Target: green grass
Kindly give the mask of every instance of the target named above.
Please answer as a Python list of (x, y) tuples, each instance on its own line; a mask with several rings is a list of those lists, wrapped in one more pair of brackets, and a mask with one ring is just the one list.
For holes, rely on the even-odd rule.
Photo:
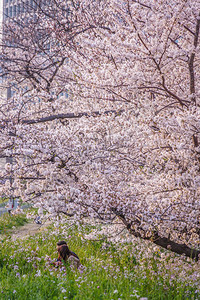
[(26, 218), (25, 214), (15, 215), (9, 215), (8, 213), (4, 213), (1, 217), (0, 215), (0, 234), (6, 233), (8, 229), (12, 229), (13, 227), (17, 227), (22, 226), (29, 221)]
[[(115, 244), (105, 240), (97, 241), (85, 240), (84, 236), (93, 230), (94, 226), (85, 226), (67, 225), (62, 228), (56, 229), (52, 228), (47, 231), (28, 238), (24, 240), (17, 240), (12, 243), (10, 237), (5, 236), (0, 245), (0, 299), (34, 300), (53, 299), (103, 299), (108, 300), (127, 299), (139, 299), (143, 297), (156, 300), (163, 299), (200, 299), (199, 286), (198, 277), (196, 281), (187, 279), (190, 275), (188, 272), (183, 279), (173, 275), (185, 270), (194, 274), (196, 266), (194, 262), (182, 260), (175, 256), (170, 257), (168, 252), (156, 251), (152, 250), (149, 258), (145, 252), (142, 252), (139, 242), (135, 244), (127, 243), (119, 243)], [(57, 259), (56, 242), (63, 239), (67, 241), (70, 249), (79, 255), (81, 262), (85, 268), (82, 274), (78, 270), (74, 271), (67, 265), (62, 268), (55, 268), (51, 262)], [(171, 268), (168, 267), (170, 263)]]
[(8, 198), (6, 197), (0, 197), (0, 204), (4, 204), (8, 202)]

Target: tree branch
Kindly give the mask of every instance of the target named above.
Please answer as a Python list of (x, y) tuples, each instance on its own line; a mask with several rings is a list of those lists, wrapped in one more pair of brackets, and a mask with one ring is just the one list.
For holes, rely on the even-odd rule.
[(130, 233), (136, 237), (138, 237), (142, 239), (151, 241), (157, 245), (162, 247), (173, 252), (181, 255), (185, 255), (198, 261), (200, 253), (200, 250), (196, 250), (191, 248), (185, 244), (181, 244), (170, 240), (170, 237), (161, 237), (158, 233), (157, 231), (153, 232), (151, 236), (142, 236), (141, 233), (132, 228), (132, 223), (130, 224), (126, 219), (124, 215), (121, 211), (116, 211), (118, 210), (114, 208), (113, 207), (112, 212), (120, 218)]
[(189, 65), (190, 83), (190, 92), (192, 96), (191, 101), (196, 105), (195, 87), (195, 79), (194, 64), (195, 54), (198, 43), (199, 34), (200, 26), (200, 15), (199, 13), (199, 18), (197, 20), (195, 33), (194, 40), (194, 48), (192, 53), (191, 54), (189, 61)]
[(43, 123), (56, 120), (69, 119), (76, 119), (80, 118), (84, 116), (88, 117), (92, 117), (104, 115), (108, 115), (113, 113), (117, 115), (118, 115), (124, 112), (124, 110), (118, 110), (120, 111), (113, 110), (109, 110), (102, 113), (98, 112), (100, 111), (96, 111), (89, 113), (90, 112), (85, 112), (74, 114), (76, 113), (70, 113), (54, 115), (45, 117), (38, 119), (22, 120), (21, 123), (30, 125), (32, 124)]

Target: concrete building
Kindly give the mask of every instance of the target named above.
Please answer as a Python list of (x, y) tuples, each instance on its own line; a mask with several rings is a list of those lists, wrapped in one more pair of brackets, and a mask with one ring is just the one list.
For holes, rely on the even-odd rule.
[(32, 0), (24, 0), (26, 1), (18, 0), (3, 0), (3, 20), (4, 22), (11, 18), (16, 18), (16, 19), (20, 16), (25, 15), (25, 13), (29, 12), (36, 9), (37, 6), (36, 1)]
[[(18, 0), (0, 0), (0, 41), (1, 39), (0, 46), (0, 56), (2, 53), (2, 45), (4, 44), (5, 40), (5, 32), (6, 24), (7, 24), (12, 21), (17, 21), (19, 17), (21, 18), (22, 16), (27, 17), (27, 12), (30, 11), (31, 4), (33, 3), (33, 0), (28, 1)], [(13, 90), (11, 86), (13, 85), (8, 82), (6, 77), (2, 77), (3, 72), (0, 68), (0, 98), (5, 98), (9, 99), (12, 95), (14, 91)]]

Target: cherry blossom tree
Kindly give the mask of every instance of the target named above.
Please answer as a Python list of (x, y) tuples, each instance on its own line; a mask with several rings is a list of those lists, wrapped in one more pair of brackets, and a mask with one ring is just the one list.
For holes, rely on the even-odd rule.
[(14, 189), (15, 196), (31, 202), (55, 216), (63, 214), (80, 218), (85, 215), (107, 221), (111, 221), (118, 217), (133, 235), (153, 242), (174, 252), (198, 259), (200, 242), (200, 206), (199, 202), (200, 182), (200, 147), (199, 143), (200, 123), (199, 92), (200, 84), (199, 69), (200, 59), (199, 50), (200, 4), (196, 0), (161, 1), (133, 1), (129, 0), (87, 1), (69, 1), (64, 7), (62, 1), (52, 0), (47, 7), (36, 1), (35, 13), (31, 10), (28, 26), (22, 17), (16, 27), (16, 20), (5, 25), (5, 41), (2, 61), (4, 73), (15, 88), (15, 94), (1, 106), (1, 156), (12, 157), (15, 163), (6, 165), (6, 170), (1, 174), (1, 178), (8, 179), (12, 174), (13, 182), (6, 180), (1, 192)]

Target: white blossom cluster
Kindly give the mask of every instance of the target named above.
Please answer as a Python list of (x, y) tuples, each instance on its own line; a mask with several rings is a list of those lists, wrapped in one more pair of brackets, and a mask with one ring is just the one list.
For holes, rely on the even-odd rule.
[[(158, 232), (160, 236), (170, 236), (174, 241), (188, 244), (193, 247), (199, 247), (200, 221), (200, 109), (199, 92), (200, 84), (199, 67), (200, 57), (199, 53), (200, 3), (194, 0), (163, 1), (145, 0), (141, 2), (125, 0), (91, 1), (84, 0), (76, 6), (72, 0), (68, 17), (64, 19), (61, 6), (52, 4), (48, 7), (50, 15), (38, 10), (38, 22), (11, 32), (18, 47), (3, 50), (8, 57), (4, 67), (9, 72), (11, 81), (16, 82), (17, 88), (13, 97), (1, 105), (0, 116), (1, 156), (13, 157), (14, 164), (7, 164), (0, 178), (7, 178), (1, 192), (7, 194), (9, 190), (24, 201), (33, 202), (37, 208), (41, 207), (55, 217), (62, 213), (76, 216), (78, 221), (82, 216), (96, 217), (106, 220), (112, 220), (116, 215), (120, 217), (143, 237), (151, 236), (152, 232)], [(37, 35), (38, 28), (45, 39)], [(15, 179), (11, 186), (10, 176)], [(50, 49), (45, 48), (50, 40)], [(68, 92), (68, 97), (62, 93)]]

